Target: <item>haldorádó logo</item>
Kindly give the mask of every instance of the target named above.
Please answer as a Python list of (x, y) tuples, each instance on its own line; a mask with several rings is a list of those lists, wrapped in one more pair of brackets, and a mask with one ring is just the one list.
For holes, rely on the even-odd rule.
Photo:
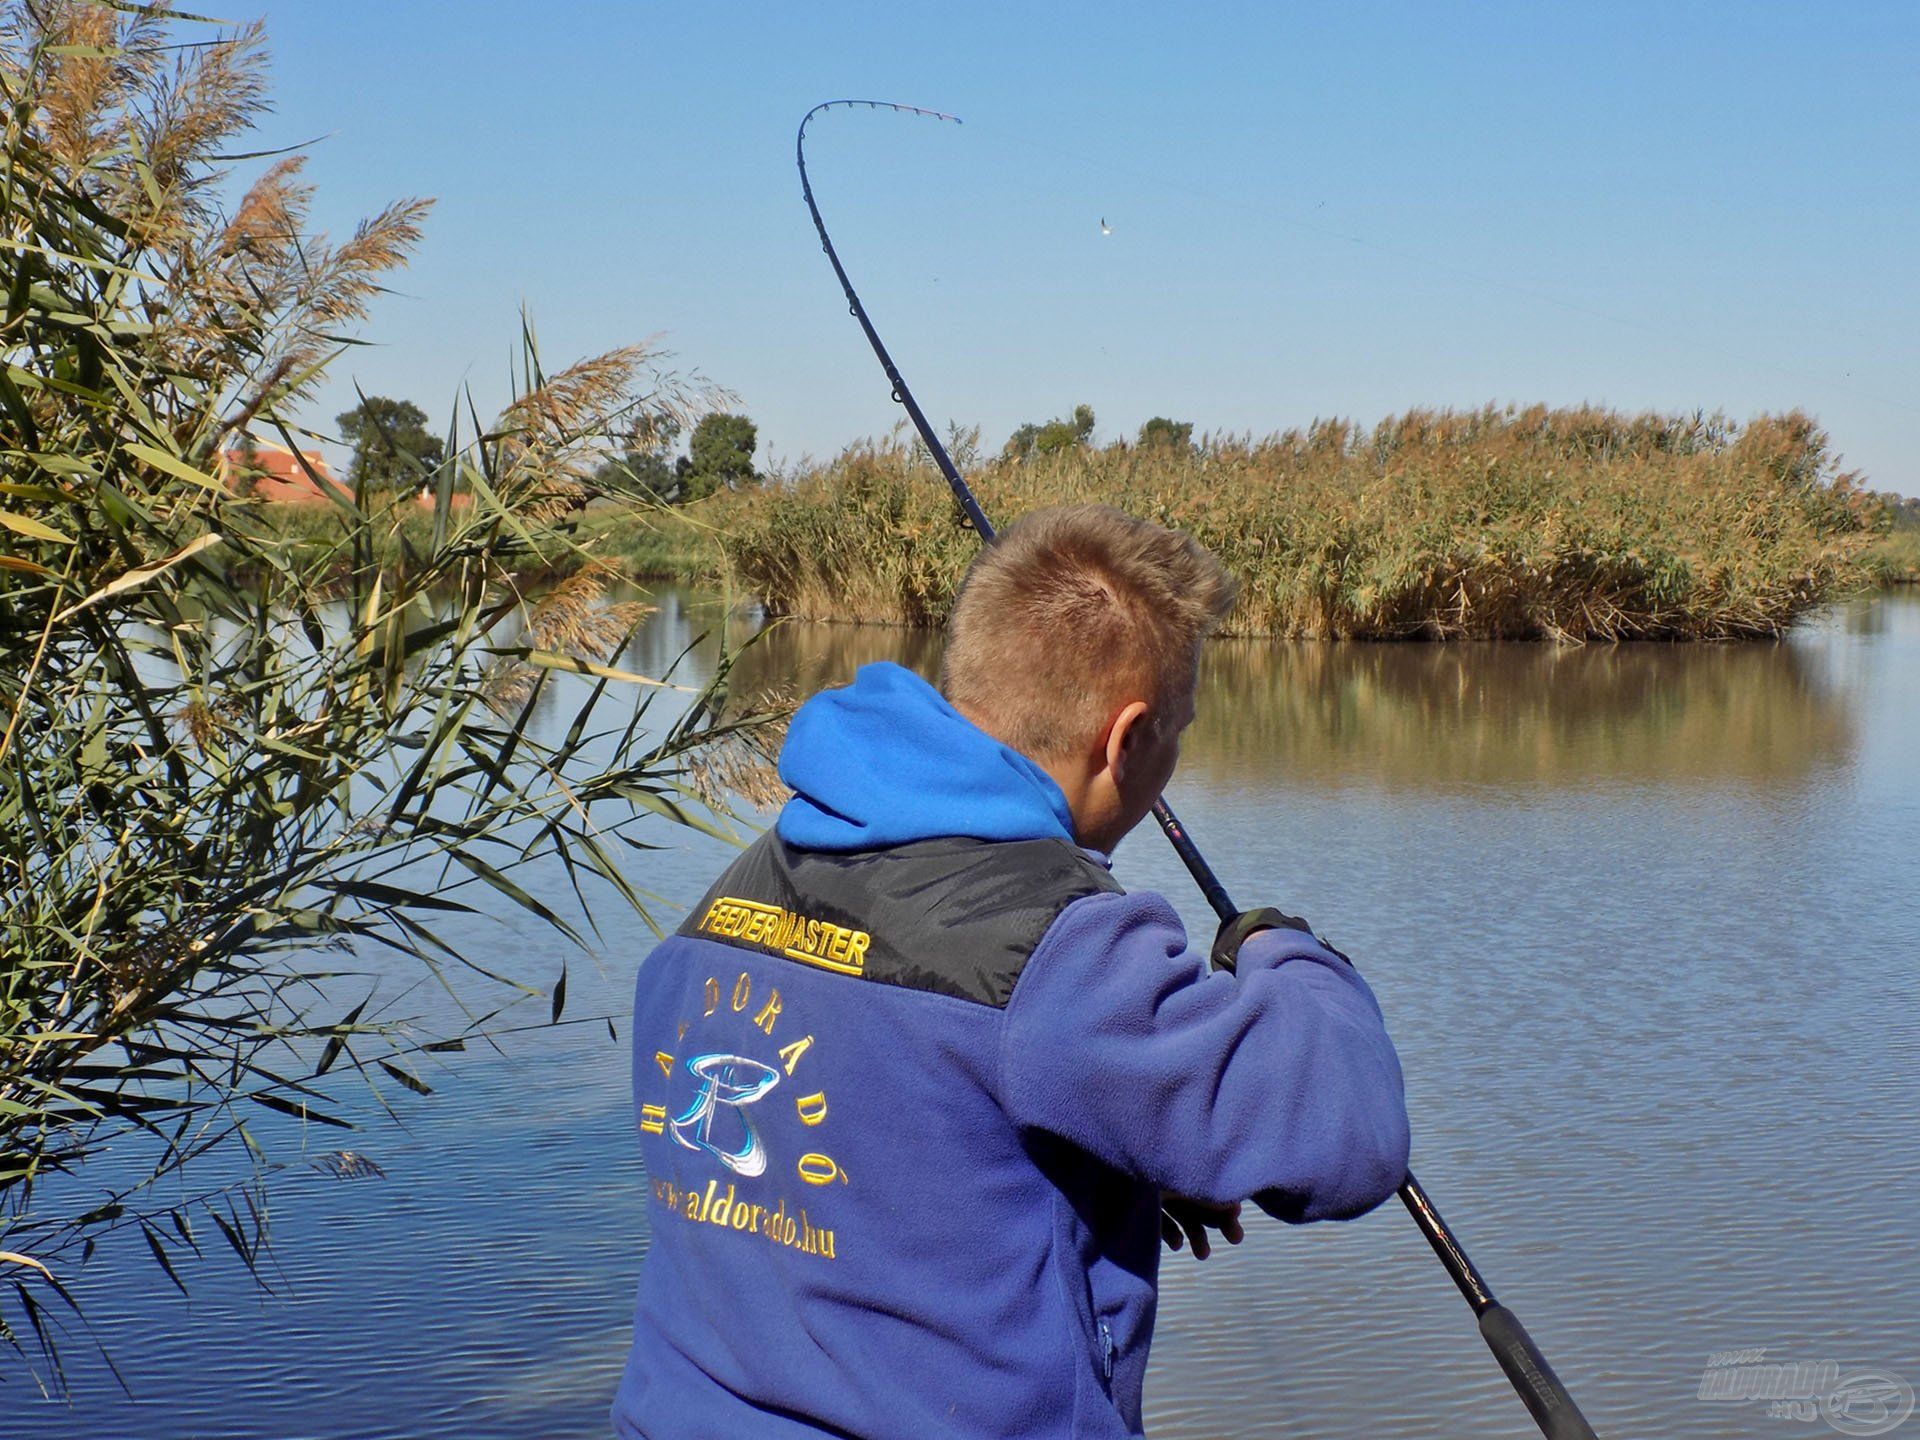
[(1854, 1436), (1884, 1436), (1901, 1426), (1914, 1412), (1916, 1400), (1913, 1386), (1886, 1371), (1868, 1369), (1843, 1372), (1837, 1361), (1829, 1359), (1813, 1362), (1769, 1362), (1764, 1348), (1715, 1352), (1710, 1356), (1697, 1393), (1701, 1400), (1720, 1402), (1767, 1402), (1768, 1417), (1809, 1422), (1823, 1418), (1836, 1432)]
[[(699, 1090), (686, 1112), (673, 1120), (670, 1127), (674, 1140), (685, 1148), (707, 1152), (738, 1175), (751, 1178), (764, 1172), (767, 1162), (766, 1149), (745, 1108), (762, 1098), (782, 1078), (778, 1069), (747, 1057), (725, 1054), (705, 1054), (687, 1060), (686, 1067), (699, 1081)], [(711, 1133), (716, 1109), (725, 1106), (736, 1113), (745, 1141), (736, 1149), (725, 1149), (713, 1142)]]
[(1821, 1414), (1828, 1424), (1843, 1434), (1858, 1436), (1875, 1436), (1887, 1434), (1903, 1424), (1914, 1412), (1916, 1400), (1914, 1387), (1882, 1370), (1863, 1370), (1850, 1373), (1841, 1379), (1821, 1402)]

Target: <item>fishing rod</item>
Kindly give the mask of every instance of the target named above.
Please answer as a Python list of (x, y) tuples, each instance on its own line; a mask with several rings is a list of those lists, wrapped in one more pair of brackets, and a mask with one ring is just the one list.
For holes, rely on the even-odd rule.
[[(1482, 1337), (1548, 1440), (1599, 1440), (1573, 1399), (1517, 1317), (1498, 1300), (1417, 1179), (1409, 1171), (1397, 1193), (1478, 1320)], [(877, 332), (834, 247), (811, 188), (804, 149), (808, 125), (822, 111), (840, 107), (882, 109), (960, 125), (958, 116), (895, 102), (845, 99), (816, 104), (801, 120), (796, 137), (796, 159), (806, 203), (826, 255), (843, 290), (852, 316), (858, 321), (892, 388), (892, 400), (902, 405), (983, 545), (994, 540), (996, 532), (965, 479), (961, 476)], [(1163, 795), (1151, 812), (1223, 925), (1242, 914)]]

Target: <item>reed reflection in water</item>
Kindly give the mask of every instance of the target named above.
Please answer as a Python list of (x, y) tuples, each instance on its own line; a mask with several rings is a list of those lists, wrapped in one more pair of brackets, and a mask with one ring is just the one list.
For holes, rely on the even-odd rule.
[[(1844, 762), (1854, 739), (1846, 705), (1800, 648), (1792, 644), (1556, 646), (1526, 643), (1417, 644), (1216, 640), (1203, 650), (1196, 720), (1183, 743), (1182, 775), (1248, 784), (1356, 785), (1428, 791), (1484, 785), (1726, 782), (1765, 785), (1809, 776)], [(736, 673), (748, 688), (799, 684), (803, 693), (844, 683), (865, 663), (888, 659), (935, 679), (943, 646), (939, 632), (782, 622), (748, 647)]]

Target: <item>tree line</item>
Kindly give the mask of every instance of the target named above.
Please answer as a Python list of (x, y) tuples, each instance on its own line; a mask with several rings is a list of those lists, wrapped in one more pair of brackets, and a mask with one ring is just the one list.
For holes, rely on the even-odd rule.
[[(662, 503), (683, 504), (702, 499), (723, 488), (735, 489), (759, 479), (753, 460), (758, 428), (747, 415), (718, 411), (703, 416), (691, 429), (685, 453), (679, 453), (681, 426), (677, 421), (652, 419), (627, 431), (617, 450), (596, 469), (593, 487), (605, 493), (630, 493), (635, 489)], [(348, 480), (357, 486), (363, 479), (372, 490), (398, 491), (423, 487), (445, 457), (444, 442), (428, 428), (428, 414), (409, 401), (371, 395), (336, 418), (341, 440), (353, 448)], [(1020, 424), (1002, 446), (1002, 456), (1019, 462), (1090, 446), (1097, 418), (1091, 406), (1079, 403), (1064, 417)], [(1138, 429), (1137, 447), (1183, 450), (1192, 447), (1193, 423), (1154, 415)]]
[[(596, 468), (589, 487), (604, 494), (640, 494), (663, 503), (682, 504), (701, 499), (722, 488), (737, 488), (758, 478), (753, 461), (758, 429), (749, 417), (728, 411), (705, 414), (690, 430), (685, 453), (679, 453), (680, 421), (668, 416), (649, 416), (620, 436), (617, 449)], [(371, 491), (401, 492), (425, 487), (446, 456), (444, 441), (429, 429), (427, 412), (407, 400), (367, 395), (356, 407), (335, 417), (340, 439), (353, 450), (347, 480), (357, 487), (363, 480)]]
[[(1022, 424), (1011, 433), (1001, 452), (1005, 458), (1022, 461), (1084, 448), (1091, 444), (1096, 421), (1092, 406), (1080, 403), (1064, 418)], [(1142, 449), (1160, 447), (1185, 450), (1192, 445), (1193, 424), (1156, 415), (1144, 423), (1138, 433), (1136, 443)]]

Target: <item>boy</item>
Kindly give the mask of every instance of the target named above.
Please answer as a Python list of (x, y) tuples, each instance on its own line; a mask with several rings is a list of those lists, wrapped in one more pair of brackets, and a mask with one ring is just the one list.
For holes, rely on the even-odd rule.
[(1294, 921), (1246, 937), (1234, 973), (1209, 973), (1163, 897), (1120, 890), (1105, 857), (1144, 818), (1172, 773), (1193, 707), (1200, 643), (1232, 606), (1234, 584), (1193, 540), (1102, 507), (1064, 507), (1028, 516), (977, 557), (954, 604), (940, 693), (900, 666), (866, 665), (850, 687), (817, 695), (796, 714), (779, 766), (794, 798), (639, 971), (633, 1087), (650, 1188), (651, 1247), (640, 1284), (633, 1350), (613, 1410), (619, 1435), (664, 1440), (776, 1437), (1116, 1437), (1141, 1435), (1141, 1388), (1153, 1322), (1163, 1195), (1204, 1254), (1204, 1219), (1237, 1240), (1237, 1203), (1248, 1198), (1289, 1222), (1356, 1216), (1392, 1194), (1405, 1174), (1409, 1139), (1398, 1062), (1370, 993), (1351, 967)]

